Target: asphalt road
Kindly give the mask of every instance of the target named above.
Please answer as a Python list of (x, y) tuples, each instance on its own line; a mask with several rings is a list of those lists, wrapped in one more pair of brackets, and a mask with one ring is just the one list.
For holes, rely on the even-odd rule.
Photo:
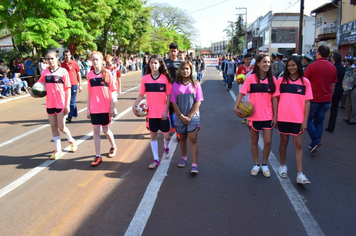
[[(281, 179), (275, 172), (278, 167), (279, 133), (274, 130), (269, 166), (272, 173), (271, 178), (266, 178), (260, 173), (256, 178), (249, 175), (253, 164), (250, 148), (250, 137), (248, 129), (233, 112), (234, 96), (238, 94), (238, 86), (234, 83), (232, 92), (227, 92), (218, 72), (213, 68), (208, 68), (202, 83), (204, 98), (201, 107), (201, 127), (198, 138), (199, 148), (198, 168), (200, 174), (190, 175), (191, 158), (188, 154), (188, 165), (184, 168), (176, 167), (181, 157), (179, 145), (173, 140), (170, 145), (172, 157), (166, 160), (154, 171), (147, 168), (152, 159), (148, 132), (145, 127), (144, 118), (136, 118), (130, 109), (138, 94), (141, 72), (135, 72), (122, 77), (122, 94), (116, 106), (121, 115), (110, 127), (114, 134), (118, 150), (117, 156), (111, 159), (106, 157), (99, 166), (92, 168), (90, 164), (95, 154), (90, 121), (86, 117), (86, 87), (78, 96), (77, 103), (80, 113), (68, 126), (79, 145), (77, 153), (65, 152), (59, 160), (49, 161), (48, 156), (55, 150), (45, 109), (45, 99), (36, 99), (23, 95), (12, 101), (0, 100), (0, 235), (156, 235), (203, 235), (353, 235), (356, 230), (356, 187), (356, 126), (349, 126), (341, 120), (345, 117), (345, 110), (340, 110), (334, 133), (324, 133), (322, 138), (323, 144), (315, 154), (309, 154), (307, 146), (310, 140), (307, 133), (304, 137), (304, 172), (312, 183), (306, 186), (295, 184), (296, 170), (292, 142), (288, 145), (287, 155), (288, 179)], [(106, 156), (110, 145), (102, 133), (102, 153)], [(62, 134), (62, 147), (68, 150), (68, 143)], [(162, 155), (163, 136), (159, 136), (160, 155)]]

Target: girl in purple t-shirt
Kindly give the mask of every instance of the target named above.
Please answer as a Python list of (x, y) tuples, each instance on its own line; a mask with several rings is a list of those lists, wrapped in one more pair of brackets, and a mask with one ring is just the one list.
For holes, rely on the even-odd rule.
[(176, 130), (180, 135), (180, 146), (182, 155), (182, 159), (177, 166), (184, 167), (187, 163), (187, 138), (188, 138), (191, 146), (192, 164), (191, 173), (198, 173), (197, 165), (198, 151), (197, 137), (200, 125), (200, 115), (199, 108), (203, 99), (202, 89), (199, 82), (192, 79), (192, 64), (188, 62), (182, 62), (178, 69), (176, 79), (172, 87), (171, 94), (171, 102), (176, 114), (175, 122)]

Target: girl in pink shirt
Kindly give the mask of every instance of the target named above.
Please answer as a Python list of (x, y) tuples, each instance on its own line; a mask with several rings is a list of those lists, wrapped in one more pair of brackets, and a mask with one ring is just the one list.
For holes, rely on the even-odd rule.
[(95, 166), (102, 162), (102, 158), (100, 150), (100, 126), (108, 139), (111, 145), (111, 149), (109, 151), (108, 157), (113, 158), (116, 154), (117, 148), (115, 142), (113, 134), (109, 129), (109, 125), (111, 121), (111, 117), (115, 116), (115, 108), (114, 99), (112, 93), (116, 91), (115, 81), (113, 79), (110, 71), (105, 69), (103, 63), (103, 55), (99, 51), (95, 51), (90, 55), (90, 59), (95, 70), (90, 71), (87, 76), (88, 86), (87, 114), (87, 118), (90, 119), (93, 126), (93, 130), (94, 132), (93, 136), (95, 147), (96, 155), (94, 160), (90, 165)]
[(169, 149), (168, 145), (170, 140), (170, 136), (169, 131), (170, 131), (169, 112), (171, 87), (170, 76), (162, 57), (156, 54), (149, 59), (146, 75), (142, 77), (139, 95), (133, 104), (132, 109), (135, 115), (138, 116), (136, 108), (146, 94), (147, 104), (149, 111), (146, 117), (146, 126), (150, 132), (151, 140), (151, 147), (154, 159), (148, 168), (150, 169), (154, 169), (160, 165), (158, 153), (157, 133), (159, 129), (163, 133), (164, 141), (164, 153), (166, 158), (169, 158)]
[[(271, 148), (271, 144), (273, 127), (276, 125), (277, 113), (277, 97), (279, 94), (276, 78), (272, 76), (271, 66), (271, 62), (269, 54), (263, 53), (257, 57), (253, 73), (247, 77), (235, 101), (234, 111), (238, 117), (243, 118), (242, 113), (238, 108), (238, 105), (244, 96), (249, 92), (249, 100), (254, 106), (254, 114), (248, 118), (248, 122), (251, 136), (251, 148), (253, 159), (255, 164), (251, 171), (251, 175), (257, 176), (261, 167), (264, 177), (270, 177), (270, 172), (267, 165), (268, 158)], [(258, 149), (259, 131), (263, 130), (263, 134), (264, 144), (263, 151), (262, 168), (259, 164)]]
[[(46, 98), (46, 107), (56, 149), (50, 157), (51, 161), (61, 156), (62, 152), (60, 136), (59, 130), (65, 135), (67, 139), (70, 144), (72, 152), (74, 152), (78, 149), (75, 141), (71, 135), (70, 131), (65, 125), (65, 118), (69, 111), (71, 93), (67, 90), (71, 88), (71, 85), (69, 75), (66, 69), (60, 67), (58, 59), (59, 59), (58, 54), (54, 51), (49, 51), (46, 55), (47, 60), (49, 68), (45, 69), (41, 75), (40, 79), (37, 81), (45, 84), (47, 93)], [(35, 97), (31, 91), (29, 89), (31, 96)]]
[(287, 60), (287, 65), (283, 77), (278, 79), (278, 85), (280, 92), (278, 107), (278, 127), (280, 135), (280, 145), (279, 150), (281, 165), (278, 169), (278, 174), (283, 178), (287, 178), (286, 153), (289, 140), (289, 135), (293, 135), (293, 143), (295, 151), (295, 156), (298, 174), (296, 179), (297, 183), (304, 184), (309, 184), (310, 182), (302, 172), (303, 152), (303, 145), (302, 141), (304, 132), (307, 128), (310, 106), (310, 101), (313, 97), (311, 85), (308, 79), (303, 76), (303, 68), (300, 59), (294, 56)]

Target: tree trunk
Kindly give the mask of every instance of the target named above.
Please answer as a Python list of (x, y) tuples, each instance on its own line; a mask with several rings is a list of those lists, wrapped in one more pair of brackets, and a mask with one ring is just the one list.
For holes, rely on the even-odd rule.
[(108, 36), (107, 36), (110, 29), (110, 25), (108, 28), (104, 28), (103, 35), (103, 39), (104, 37), (103, 42), (103, 52), (105, 56), (107, 52), (107, 42)]

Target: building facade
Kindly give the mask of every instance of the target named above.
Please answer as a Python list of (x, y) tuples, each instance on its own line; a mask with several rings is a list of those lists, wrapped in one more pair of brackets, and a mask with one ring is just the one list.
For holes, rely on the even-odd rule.
[[(299, 13), (277, 13), (273, 14), (270, 10), (265, 16), (259, 18), (246, 29), (246, 46), (247, 52), (253, 55), (256, 55), (260, 53), (273, 53), (271, 52), (281, 53), (286, 56), (290, 56), (298, 51), (297, 44), (298, 46), (299, 24)], [(304, 31), (302, 53), (309, 53), (313, 50), (314, 44), (315, 21), (314, 17), (304, 16), (303, 33)]]
[(336, 36), (337, 40), (337, 45), (339, 46), (340, 52), (343, 57), (347, 56), (356, 59), (356, 0), (343, 0), (338, 3), (341, 8), (341, 25), (337, 27), (337, 32)]
[(225, 55), (229, 52), (227, 52), (227, 47), (228, 41), (226, 40), (222, 40), (224, 41), (215, 42), (211, 44), (211, 50), (213, 55)]

